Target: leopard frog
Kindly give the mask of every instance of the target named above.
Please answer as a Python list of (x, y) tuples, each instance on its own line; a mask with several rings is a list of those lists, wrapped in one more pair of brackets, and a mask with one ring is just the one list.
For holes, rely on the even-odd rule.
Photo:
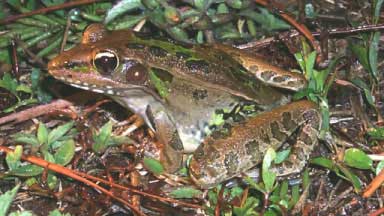
[[(72, 49), (65, 51), (49, 62), (48, 70), (51, 75), (73, 86), (107, 95), (120, 104), (142, 117), (148, 127), (155, 133), (159, 146), (159, 153), (151, 156), (158, 158), (169, 173), (174, 172), (182, 166), (183, 153), (193, 153), (189, 166), (191, 179), (201, 188), (210, 188), (251, 168), (260, 162), (269, 146), (277, 150), (296, 130), (298, 135), (291, 154), (284, 163), (274, 168), (279, 176), (299, 172), (304, 166), (316, 142), (321, 119), (315, 105), (308, 101), (290, 102), (290, 93), (301, 89), (306, 86), (306, 81), (300, 74), (288, 72), (233, 47), (218, 44), (210, 45), (182, 45), (167, 41), (150, 38), (128, 30), (108, 31), (100, 24), (92, 24), (85, 30), (81, 43)], [(261, 114), (245, 114), (249, 107)]]

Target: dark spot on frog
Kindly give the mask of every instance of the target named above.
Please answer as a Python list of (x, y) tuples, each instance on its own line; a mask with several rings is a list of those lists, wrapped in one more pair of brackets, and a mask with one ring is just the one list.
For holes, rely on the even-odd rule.
[(266, 144), (270, 144), (271, 142), (269, 135), (270, 134), (266, 133), (268, 132), (262, 129), (260, 135), (261, 140)]
[(257, 153), (259, 150), (259, 144), (257, 140), (250, 140), (252, 141), (248, 141), (245, 145), (247, 155), (253, 156), (251, 157), (253, 158), (257, 158), (259, 157)]
[(272, 122), (270, 125), (272, 134), (274, 138), (275, 138), (280, 141), (285, 141), (288, 135), (281, 131), (279, 124), (276, 122)]
[(272, 79), (270, 78), (276, 75), (276, 73), (272, 71), (264, 71), (262, 72), (261, 73), (261, 78), (268, 81), (268, 80)]
[(279, 82), (277, 83), (283, 82), (291, 78), (289, 77), (291, 76), (285, 75), (281, 76), (278, 76), (273, 78), (274, 83), (275, 82)]
[(157, 57), (163, 57), (167, 56), (168, 52), (164, 49), (156, 46), (153, 46), (149, 47), (149, 52), (153, 55)]
[(311, 124), (312, 127), (316, 129), (319, 127), (319, 122), (320, 122), (319, 118), (318, 113), (316, 110), (312, 109), (310, 110), (308, 110), (303, 113), (303, 117), (305, 120), (306, 121)]
[(289, 112), (285, 112), (282, 114), (283, 120), (282, 122), (285, 130), (288, 131), (293, 130), (291, 129), (295, 128), (296, 123), (295, 122), (292, 118), (292, 114)]
[(180, 138), (176, 129), (175, 129), (172, 134), (172, 139), (171, 137), (170, 143), (173, 148), (178, 151), (183, 151), (184, 148), (181, 140), (180, 139)]
[[(259, 70), (258, 66), (254, 65), (251, 65), (249, 69), (250, 71), (257, 72)], [(263, 76), (263, 75), (262, 74), (262, 76)]]
[(214, 131), (212, 133), (210, 136), (214, 139), (216, 140), (221, 139), (226, 139), (229, 135), (230, 137), (232, 127), (231, 124), (225, 123), (227, 124), (224, 124), (221, 128)]
[(187, 53), (183, 52), (176, 52), (176, 55), (178, 58), (187, 59), (191, 57), (191, 55)]
[(225, 155), (224, 162), (224, 164), (227, 169), (228, 174), (231, 175), (235, 174), (237, 170), (239, 161), (239, 158), (237, 154), (238, 153), (230, 152), (229, 153)]
[(220, 61), (224, 61), (225, 60), (227, 56), (225, 54), (221, 53), (216, 53), (215, 57)]
[[(194, 159), (197, 161), (201, 161), (204, 157), (205, 153), (204, 152), (204, 148), (202, 147), (198, 147), (200, 148), (197, 148), (193, 155)], [(203, 143), (202, 145), (204, 145)]]
[(198, 100), (202, 100), (208, 97), (208, 91), (205, 89), (197, 89), (193, 91), (192, 94), (193, 98), (198, 101)]
[(127, 43), (126, 46), (127, 48), (132, 49), (144, 49), (145, 47), (145, 45), (137, 43)]
[(206, 74), (208, 74), (210, 69), (209, 70), (209, 65), (206, 61), (202, 60), (190, 60), (186, 62), (186, 66), (189, 67), (187, 68), (193, 72), (197, 73), (201, 71), (205, 73)]

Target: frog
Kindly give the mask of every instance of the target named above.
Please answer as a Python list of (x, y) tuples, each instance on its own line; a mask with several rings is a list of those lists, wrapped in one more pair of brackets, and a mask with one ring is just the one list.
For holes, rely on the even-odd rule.
[[(318, 136), (321, 124), (321, 116), (316, 104), (308, 100), (292, 101), (292, 94), (306, 87), (307, 82), (303, 74), (291, 72), (270, 64), (265, 60), (231, 46), (220, 44), (203, 44), (199, 45), (183, 44), (173, 41), (156, 38), (129, 30), (118, 30), (110, 31), (100, 24), (90, 24), (83, 33), (81, 43), (72, 48), (61, 53), (48, 63), (48, 72), (55, 78), (75, 87), (106, 95), (124, 107), (141, 117), (150, 130), (155, 134), (158, 151), (149, 155), (159, 160), (167, 173), (174, 173), (182, 167), (184, 154), (193, 154), (188, 166), (190, 179), (200, 188), (208, 189), (251, 169), (261, 162), (267, 150), (271, 148), (278, 150), (293, 134), (297, 134), (289, 157), (281, 164), (272, 168), (280, 177), (299, 172), (305, 167), (311, 153), (318, 142)], [(245, 107), (252, 107), (257, 114), (245, 115), (238, 114)], [(219, 121), (213, 121), (218, 116), (224, 117)], [(234, 121), (236, 115), (241, 117), (239, 121)]]

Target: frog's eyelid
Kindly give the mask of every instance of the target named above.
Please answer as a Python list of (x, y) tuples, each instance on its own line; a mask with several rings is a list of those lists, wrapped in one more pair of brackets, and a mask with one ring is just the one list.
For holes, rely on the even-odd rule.
[(105, 52), (100, 52), (96, 54), (94, 58), (97, 59), (103, 57), (111, 57), (109, 58), (117, 57), (116, 54), (110, 51), (103, 51)]

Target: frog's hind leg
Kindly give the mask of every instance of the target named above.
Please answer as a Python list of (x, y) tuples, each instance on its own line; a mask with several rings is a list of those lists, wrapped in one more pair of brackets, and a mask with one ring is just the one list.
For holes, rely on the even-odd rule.
[(317, 109), (309, 109), (305, 110), (298, 121), (302, 122), (297, 135), (296, 141), (292, 147), (291, 152), (288, 158), (280, 164), (273, 165), (272, 170), (279, 176), (285, 176), (293, 174), (298, 173), (303, 169), (307, 162), (309, 158), (311, 153), (318, 142), (318, 136), (321, 123), (321, 119), (320, 114)]
[(228, 133), (223, 134), (219, 133), (214, 133), (207, 137), (194, 153), (189, 166), (190, 175), (193, 181), (202, 188), (210, 188), (223, 181), (243, 173), (262, 161), (263, 157), (269, 148), (278, 149), (295, 131), (300, 130), (296, 143), (293, 148), (293, 152), (285, 162), (283, 162), (283, 166), (280, 164), (273, 168), (279, 176), (299, 172), (305, 165), (310, 153), (317, 142), (317, 138), (320, 122), (320, 115), (317, 109), (317, 105), (309, 101), (304, 100), (291, 103), (260, 114), (243, 122), (234, 125), (230, 128)]
[(214, 47), (230, 55), (237, 61), (254, 76), (259, 80), (268, 85), (283, 89), (289, 89), (287, 90), (297, 91), (304, 88), (308, 84), (305, 78), (302, 74), (291, 72), (275, 66), (268, 62), (249, 53), (242, 50), (238, 49), (228, 46), (218, 45), (218, 44)]

